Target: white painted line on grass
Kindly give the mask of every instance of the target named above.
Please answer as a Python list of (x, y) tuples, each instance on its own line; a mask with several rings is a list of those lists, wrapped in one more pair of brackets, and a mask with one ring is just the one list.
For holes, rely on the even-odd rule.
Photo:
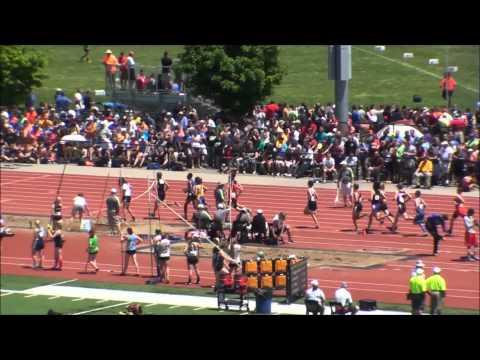
[(241, 315), (247, 315), (250, 313), (248, 312), (244, 312), (244, 313), (239, 314)]
[(9, 292), (7, 293), (2, 293), (0, 296), (1, 297), (2, 297), (14, 294), (13, 292)]
[(153, 303), (151, 304), (145, 305), (145, 308), (150, 307), (157, 305), (159, 305), (157, 303)]
[(203, 307), (199, 307), (194, 309), (192, 310), (194, 311), (198, 311), (199, 310), (206, 309)]
[(37, 296), (37, 294), (32, 294), (30, 295), (26, 295), (25, 298), (29, 298)]
[(99, 311), (115, 307), (123, 306), (129, 304), (129, 302), (125, 302), (121, 303), (108, 306), (97, 308), (81, 312), (72, 314), (73, 315), (81, 315), (85, 314)]
[(77, 279), (71, 279), (73, 280), (69, 280), (56, 283), (45, 285), (48, 286), (56, 286), (64, 284), (73, 282), (79, 280)]
[(72, 302), (82, 301), (85, 299), (83, 298), (76, 298), (78, 299), (73, 299)]
[(172, 305), (174, 306), (170, 306), (169, 309), (173, 309), (178, 308), (183, 306), (177, 305)]
[[(363, 52), (386, 60), (408, 68), (412, 69), (440, 80), (443, 77), (413, 65), (409, 63), (404, 62), (385, 56), (359, 47), (353, 46), (352, 47), (352, 48)], [(461, 87), (472, 92), (477, 93), (480, 91), (458, 83), (457, 84), (458, 87)]]
[(110, 301), (107, 299), (103, 300), (100, 300), (96, 302), (97, 304), (104, 303)]
[(53, 300), (58, 298), (61, 296), (55, 296), (48, 298), (48, 300)]

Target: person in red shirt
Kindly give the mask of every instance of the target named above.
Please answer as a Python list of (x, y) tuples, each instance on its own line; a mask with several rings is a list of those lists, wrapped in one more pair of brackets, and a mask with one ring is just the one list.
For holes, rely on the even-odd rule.
[(123, 53), (125, 52), (121, 52), (118, 61), (120, 69), (120, 80), (121, 88), (122, 90), (126, 89), (128, 79), (128, 75), (127, 56)]
[(37, 112), (36, 112), (34, 107), (30, 107), (28, 111), (27, 111), (25, 115), (27, 119), (27, 120), (30, 124), (34, 124), (36, 120), (37, 116)]
[(136, 86), (138, 91), (142, 91), (145, 90), (147, 82), (147, 79), (142, 69), (136, 79)]
[(456, 82), (452, 75), (448, 72), (444, 75), (444, 77), (440, 83), (440, 87), (442, 90), (442, 98), (448, 101), (448, 106), (450, 109), (451, 105), (451, 99), (453, 95), (456, 88), (457, 83)]

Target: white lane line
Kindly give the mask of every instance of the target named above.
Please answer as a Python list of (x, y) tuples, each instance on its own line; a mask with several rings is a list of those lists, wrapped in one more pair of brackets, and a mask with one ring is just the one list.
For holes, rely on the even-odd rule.
[[(360, 47), (352, 46), (352, 48), (363, 52), (383, 59), (397, 64), (412, 69), (440, 80), (443, 77), (441, 76), (433, 73), (413, 65), (409, 63), (403, 62), (386, 56), (376, 53), (372, 51), (361, 48)], [(461, 87), (472, 92), (477, 93), (480, 91), (458, 83), (457, 84), (458, 87)]]
[(107, 299), (105, 300), (100, 300), (95, 303), (98, 304), (104, 303), (110, 301)]
[(47, 299), (49, 300), (53, 300), (61, 297), (59, 296), (54, 296)]
[(171, 306), (167, 309), (173, 309), (183, 307), (179, 305), (174, 305), (172, 306)]
[(7, 292), (9, 293), (4, 293), (0, 294), (0, 297), (2, 297), (14, 294), (13, 292)]
[(199, 310), (206, 309), (203, 307), (199, 307), (194, 309), (192, 310), (194, 311), (198, 311)]
[(30, 295), (26, 295), (25, 298), (28, 298), (35, 297), (38, 295), (36, 294), (32, 294)]
[(83, 298), (76, 298), (78, 299), (73, 299), (72, 302), (82, 301), (85, 299)]
[(250, 313), (248, 312), (244, 312), (244, 313), (239, 314), (241, 315), (247, 315)]
[(16, 180), (5, 183), (0, 183), (1, 186), (11, 185), (15, 184), (15, 185), (22, 182), (31, 181), (35, 180), (36, 181), (39, 179), (53, 176), (51, 175), (45, 175), (41, 176), (37, 176), (20, 180)]
[(145, 308), (150, 307), (157, 305), (159, 305), (157, 303), (153, 303), (151, 304), (145, 305)]
[(72, 314), (73, 315), (81, 315), (86, 314), (103, 310), (115, 307), (123, 306), (129, 304), (129, 302), (124, 302), (122, 303), (116, 304), (108, 306), (97, 308)]

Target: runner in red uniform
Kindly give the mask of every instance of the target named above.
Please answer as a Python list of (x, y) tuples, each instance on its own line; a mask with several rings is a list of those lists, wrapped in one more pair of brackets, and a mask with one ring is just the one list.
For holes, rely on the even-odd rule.
[(459, 217), (463, 218), (463, 217), (467, 215), (467, 210), (464, 205), (465, 201), (463, 197), (462, 198), (463, 189), (459, 186), (457, 189), (457, 194), (454, 199), (455, 206), (455, 210), (451, 218), (449, 230), (447, 232), (448, 236), (452, 236), (453, 230), (454, 221)]

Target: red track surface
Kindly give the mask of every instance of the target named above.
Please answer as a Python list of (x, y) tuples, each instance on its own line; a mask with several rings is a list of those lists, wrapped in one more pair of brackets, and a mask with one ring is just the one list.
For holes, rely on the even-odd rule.
[[(311, 219), (303, 214), (305, 203), (305, 189), (293, 187), (282, 187), (247, 185), (239, 202), (253, 209), (262, 208), (268, 220), (277, 212), (282, 210), (288, 213), (287, 221), (293, 229), (293, 235), (296, 243), (288, 246), (295, 248), (317, 248), (354, 251), (358, 250), (377, 251), (405, 250), (415, 258), (422, 258), (427, 266), (427, 273), (431, 273), (432, 266), (440, 266), (448, 284), (447, 306), (480, 309), (479, 286), (479, 263), (460, 262), (460, 257), (465, 255), (466, 251), (463, 241), (463, 225), (459, 218), (454, 229), (455, 236), (445, 239), (441, 244), (439, 257), (431, 257), (432, 239), (418, 237), (419, 229), (409, 221), (399, 220), (399, 234), (383, 234), (384, 228), (374, 221), (375, 233), (364, 236), (351, 232), (351, 209), (333, 208), (334, 190), (316, 189), (320, 197), (319, 206), (320, 230), (314, 229)], [(68, 234), (64, 251), (65, 263), (63, 272), (35, 271), (23, 266), (30, 266), (31, 231), (17, 231), (17, 237), (4, 239), (2, 247), (1, 268), (2, 273), (88, 279), (97, 281), (131, 283), (143, 283), (145, 279), (117, 276), (109, 270), (120, 270), (119, 244), (117, 239), (105, 237), (101, 238), (101, 250), (98, 260), (102, 271), (96, 275), (82, 274), (85, 258), (86, 236), (82, 234)], [(328, 297), (332, 296), (340, 281), (347, 281), (355, 299), (370, 298), (392, 303), (407, 303), (405, 295), (408, 290), (408, 279), (415, 262), (411, 260), (391, 262), (382, 267), (374, 269), (325, 269), (313, 268), (309, 270), (309, 277), (319, 279), (322, 288)], [(1, 211), (7, 213), (48, 215), (61, 175), (39, 173), (3, 172), (1, 174)], [(71, 211), (71, 200), (79, 191), (85, 194), (91, 211), (95, 215), (101, 207), (103, 191), (107, 183), (107, 193), (111, 187), (118, 187), (117, 179), (96, 176), (65, 175), (61, 189), (65, 215)], [(453, 212), (452, 197), (438, 196), (425, 196), (429, 212)], [(186, 279), (186, 264), (182, 257), (173, 257), (171, 261), (171, 274), (173, 282), (181, 284)], [(169, 181), (171, 187), (166, 199), (183, 203), (185, 182)], [(146, 216), (148, 207), (147, 197), (143, 196), (132, 204), (132, 211), (138, 219)], [(201, 261), (202, 284), (209, 285), (213, 280), (209, 259)], [(134, 198), (147, 189), (147, 179), (129, 179), (134, 189)], [(141, 255), (139, 259), (143, 274), (150, 274), (150, 256)], [(162, 222), (169, 223), (180, 221), (166, 209), (161, 209)], [(208, 184), (207, 201), (213, 202), (214, 184)], [(478, 214), (478, 200), (467, 197), (467, 206), (475, 208)], [(47, 259), (52, 257), (53, 249), (47, 253)], [(409, 203), (409, 211), (412, 215), (415, 211)], [(367, 219), (363, 218), (360, 222), (363, 228)]]

